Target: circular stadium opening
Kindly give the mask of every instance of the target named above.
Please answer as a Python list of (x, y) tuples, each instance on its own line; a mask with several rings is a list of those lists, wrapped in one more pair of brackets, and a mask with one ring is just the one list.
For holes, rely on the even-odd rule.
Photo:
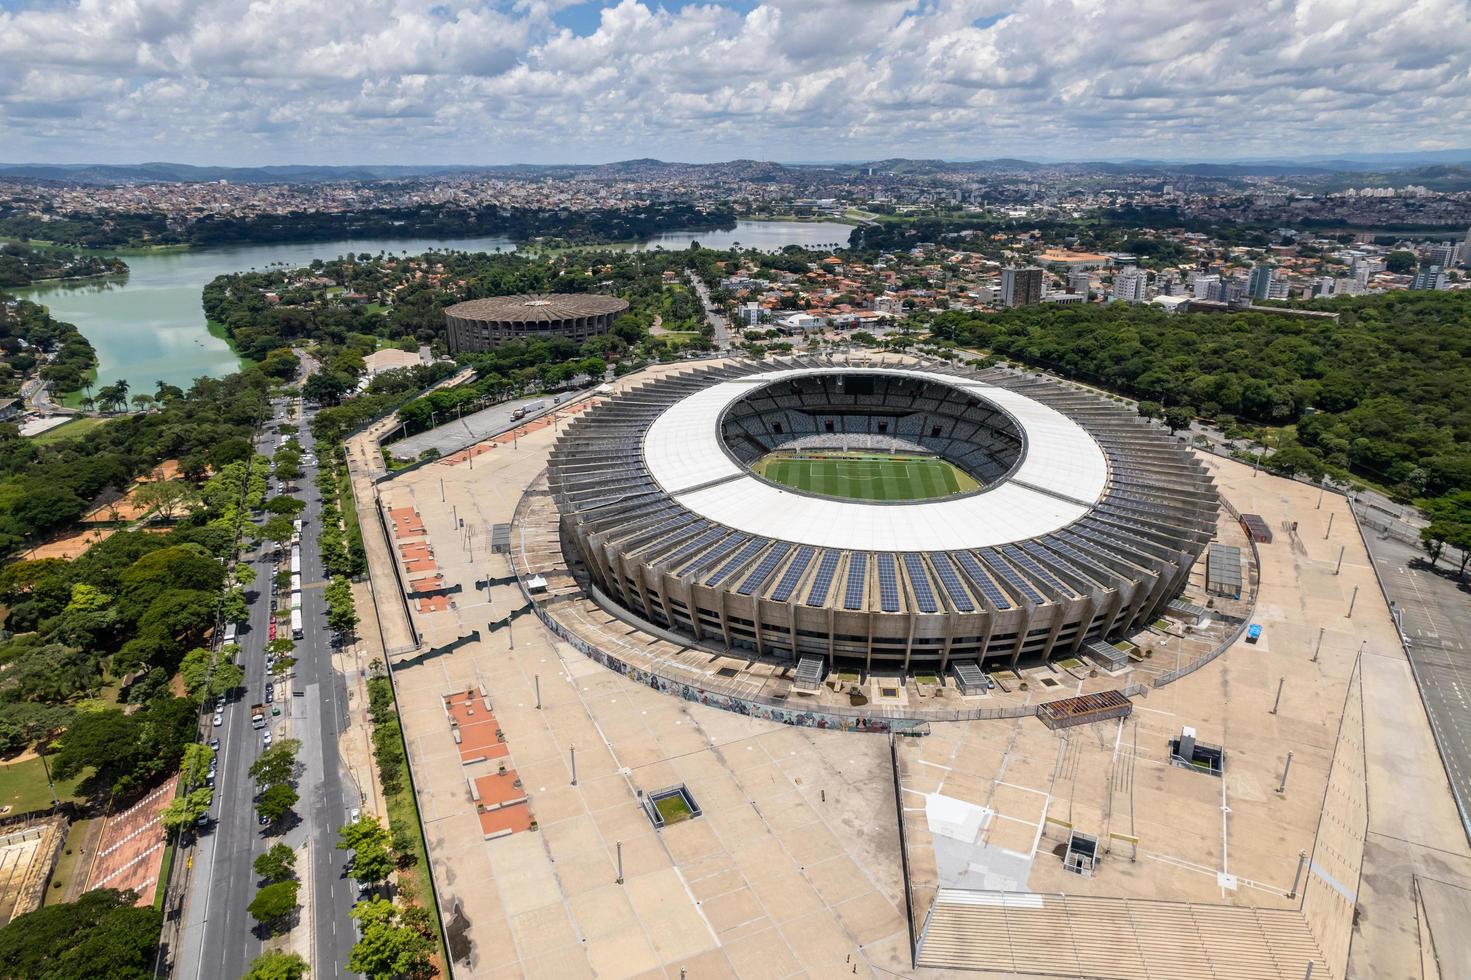
[(1018, 423), (1000, 407), (964, 389), (912, 376), (867, 372), (861, 375), (838, 373), (809, 374), (760, 386), (728, 407), (721, 420), (721, 439), (727, 452), (760, 479), (806, 495), (879, 503), (899, 503), (976, 493), (1005, 479), (1023, 461), (1026, 440)]

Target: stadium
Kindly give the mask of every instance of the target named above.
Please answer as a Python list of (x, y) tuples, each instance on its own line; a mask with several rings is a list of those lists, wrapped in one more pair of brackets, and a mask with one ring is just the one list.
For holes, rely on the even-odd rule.
[(445, 308), (448, 347), (452, 354), (485, 351), (511, 340), (524, 339), (545, 339), (551, 336), (561, 336), (579, 342), (608, 331), (614, 319), (628, 309), (628, 303), (619, 298), (597, 294), (537, 294), (494, 297), (463, 302)]
[(820, 670), (843, 667), (941, 673), (1088, 652), (1107, 660), (1124, 657), (1110, 642), (1154, 621), (1179, 594), (1215, 529), (1218, 503), (1214, 484), (1188, 450), (1121, 404), (1082, 387), (998, 369), (975, 371), (940, 362), (904, 367), (843, 366), (800, 360), (774, 365), (730, 364), (664, 377), (605, 400), (567, 427), (548, 460), (547, 484), (558, 511), (564, 552), (594, 600), (623, 619), (709, 646)]

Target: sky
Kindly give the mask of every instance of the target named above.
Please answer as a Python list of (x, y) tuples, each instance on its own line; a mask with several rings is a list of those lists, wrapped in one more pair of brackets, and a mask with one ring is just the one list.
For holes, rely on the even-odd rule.
[(0, 0), (0, 161), (126, 163), (164, 160), (205, 165), (597, 163), (645, 156), (696, 163), (745, 158), (785, 161), (862, 161), (889, 157), (1210, 160), (1471, 147), (1471, 4), (1464, 0), (895, 0), (483, 0)]

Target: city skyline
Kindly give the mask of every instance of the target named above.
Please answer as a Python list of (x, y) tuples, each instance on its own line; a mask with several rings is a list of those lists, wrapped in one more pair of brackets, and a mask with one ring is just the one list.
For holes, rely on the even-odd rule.
[(696, 163), (745, 158), (794, 162), (909, 158), (1076, 160), (1239, 160), (1443, 150), (1471, 145), (1471, 114), (1461, 97), (1471, 54), (1458, 40), (1471, 30), (1471, 11), (1449, 0), (1414, 5), (1289, 3), (1272, 12), (1075, 2), (676, 2), (604, 2), (424, 3), (378, 0), (353, 7), (144, 0), (128, 5), (20, 0), (0, 13), (0, 137), (11, 161), (128, 163), (173, 159), (203, 165), (310, 164), (351, 160), (382, 164), (596, 163), (650, 157)]

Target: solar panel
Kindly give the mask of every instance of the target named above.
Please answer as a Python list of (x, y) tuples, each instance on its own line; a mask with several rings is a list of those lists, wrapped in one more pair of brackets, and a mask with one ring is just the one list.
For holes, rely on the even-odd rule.
[(960, 612), (974, 612), (976, 607), (964, 588), (949, 555), (942, 553), (933, 553), (931, 557), (931, 562), (953, 606)]
[(1054, 575), (1045, 568), (1028, 558), (1027, 554), (1013, 544), (1009, 544), (1003, 550), (1006, 554), (1006, 558), (1011, 559), (1042, 583), (1052, 587), (1066, 596), (1075, 596), (1075, 592), (1067, 587)]
[(812, 607), (822, 606), (826, 600), (830, 587), (841, 553), (834, 551), (825, 551), (814, 577), (813, 583), (808, 592), (806, 604)]
[(696, 551), (712, 542), (727, 532), (726, 528), (717, 526), (697, 535), (657, 562), (655, 567), (661, 569), (667, 568), (681, 561)]
[(805, 546), (799, 549), (771, 596), (774, 601), (783, 602), (788, 600), (809, 564), (815, 552), (813, 548)]
[(1047, 602), (1046, 598), (1004, 561), (992, 551), (988, 550), (982, 552), (988, 567), (1014, 588), (1018, 590), (1024, 598), (1034, 603), (1041, 604)]
[(916, 602), (921, 612), (928, 613), (937, 612), (939, 608), (937, 600), (919, 555), (907, 552), (903, 557), (906, 572), (914, 592)]
[(678, 577), (698, 577), (748, 539), (747, 535), (742, 534), (718, 543), (707, 552), (678, 572)]
[(970, 552), (957, 552), (954, 556), (975, 586), (979, 589), (986, 600), (999, 610), (1013, 609), (1013, 603), (999, 588), (974, 555)]
[(761, 560), (757, 566), (742, 582), (737, 590), (739, 594), (746, 596), (752, 595), (766, 583), (784, 558), (791, 549), (791, 544), (784, 542), (778, 542)]
[[(894, 560), (891, 554), (884, 553), (876, 556), (879, 585), (881, 611), (887, 612), (898, 612), (900, 607), (899, 598), (899, 591)], [(852, 581), (852, 577), (850, 572), (850, 588)]]
[(863, 607), (864, 588), (867, 566), (867, 553), (855, 553), (850, 560), (845, 591), (844, 609), (857, 610)]
[(768, 539), (758, 537), (746, 544), (746, 546), (717, 571), (709, 580), (707, 584), (713, 587), (718, 585), (727, 577), (743, 564), (751, 559), (764, 545), (768, 543)]

